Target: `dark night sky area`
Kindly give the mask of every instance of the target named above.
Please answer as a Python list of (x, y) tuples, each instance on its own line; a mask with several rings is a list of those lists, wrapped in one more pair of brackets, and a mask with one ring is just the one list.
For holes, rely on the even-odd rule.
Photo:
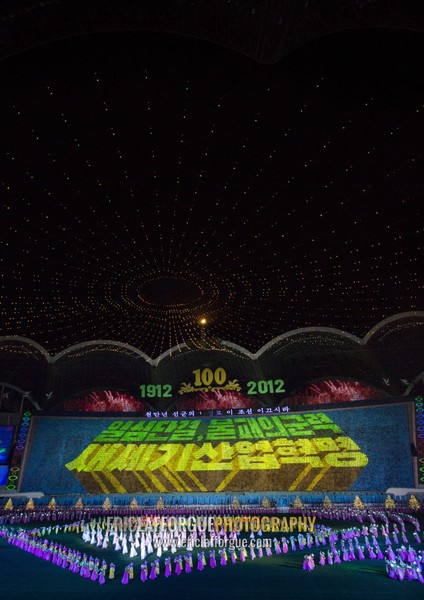
[(221, 47), (194, 39), (145, 32), (100, 34), (64, 40), (28, 51), (0, 62), (1, 159), (0, 164), (0, 335), (22, 335), (33, 339), (53, 353), (79, 342), (102, 338), (130, 343), (154, 357), (173, 345), (199, 336), (198, 318), (206, 316), (212, 334), (256, 351), (270, 339), (288, 330), (310, 326), (334, 327), (362, 336), (381, 319), (402, 312), (422, 309), (424, 153), (424, 35), (408, 31), (370, 30), (345, 32), (319, 39), (298, 49), (274, 65), (264, 65)]

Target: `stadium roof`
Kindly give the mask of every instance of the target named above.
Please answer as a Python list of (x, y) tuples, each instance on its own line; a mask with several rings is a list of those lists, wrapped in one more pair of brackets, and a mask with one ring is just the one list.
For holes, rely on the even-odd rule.
[[(420, 29), (422, 2), (346, 2), (337, 14), (330, 2), (213, 3), (193, 2), (0, 2), (3, 60), (0, 64), (2, 139), (0, 220), (0, 336), (17, 335), (37, 341), (51, 356), (88, 340), (113, 340), (155, 359), (175, 347), (195, 346), (202, 333), (201, 317), (206, 318), (207, 339), (224, 339), (254, 355), (267, 343), (283, 335), (276, 347), (284, 346), (285, 332), (318, 328), (344, 331), (361, 341), (378, 321), (422, 309), (422, 227), (424, 107), (423, 102), (423, 33), (387, 29), (359, 31), (323, 37), (287, 54), (266, 27), (273, 11), (286, 11), (286, 37), (291, 49), (321, 33), (300, 19), (300, 9), (310, 23), (324, 23), (331, 14), (339, 28), (383, 24)], [(237, 37), (243, 54), (272, 63), (283, 51), (287, 58), (268, 66), (201, 40), (164, 33), (179, 13), (192, 26), (191, 36), (208, 37), (193, 26), (211, 4), (227, 25), (238, 23), (246, 38)], [(155, 10), (162, 20), (161, 32), (127, 31), (130, 19)], [(76, 37), (75, 11), (85, 10), (80, 32), (94, 34)], [(126, 8), (127, 22), (120, 20), (121, 6)], [(291, 30), (304, 31), (303, 37), (289, 36)]]
[(38, 45), (69, 37), (92, 34), (96, 32), (137, 31), (151, 31), (171, 33), (189, 36), (222, 45), (264, 63), (274, 63), (301, 45), (331, 33), (358, 28), (396, 28), (417, 31), (424, 30), (424, 10), (421, 0), (346, 0), (342, 3), (329, 0), (145, 0), (45, 0), (8, 0), (0, 2), (0, 56), (9, 56)]

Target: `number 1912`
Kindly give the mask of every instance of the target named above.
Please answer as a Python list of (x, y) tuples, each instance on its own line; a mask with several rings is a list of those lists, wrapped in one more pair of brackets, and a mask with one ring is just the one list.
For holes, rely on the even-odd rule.
[(172, 386), (168, 384), (161, 385), (161, 384), (156, 385), (152, 384), (146, 385), (140, 385), (140, 390), (141, 398), (168, 398), (172, 397)]

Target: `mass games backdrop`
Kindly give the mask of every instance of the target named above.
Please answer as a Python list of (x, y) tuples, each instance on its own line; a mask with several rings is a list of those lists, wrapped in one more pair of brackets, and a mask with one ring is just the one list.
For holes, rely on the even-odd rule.
[(274, 415), (179, 419), (162, 419), (33, 417), (29, 447), (21, 491), (40, 490), (47, 494), (86, 493), (277, 491), (298, 490), (370, 490), (413, 486), (413, 480), (407, 404)]

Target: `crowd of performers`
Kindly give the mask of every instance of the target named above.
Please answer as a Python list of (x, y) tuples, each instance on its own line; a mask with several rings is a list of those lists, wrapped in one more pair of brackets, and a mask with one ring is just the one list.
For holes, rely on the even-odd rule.
[[(385, 561), (387, 574), (391, 579), (424, 581), (422, 570), (424, 563), (424, 550), (417, 551), (411, 546), (406, 533), (405, 521), (409, 521), (415, 529), (412, 535), (416, 544), (421, 544), (419, 521), (410, 515), (389, 514), (393, 522), (391, 531), (388, 515), (384, 512), (369, 513), (366, 518), (371, 524), (364, 524), (364, 515), (352, 512), (345, 519), (358, 520), (360, 525), (336, 531), (329, 527), (317, 526), (314, 531), (272, 538), (272, 544), (257, 543), (263, 532), (250, 532), (250, 541), (247, 546), (237, 542), (240, 532), (209, 531), (195, 527), (188, 530), (185, 526), (172, 530), (162, 525), (146, 530), (139, 527), (128, 533), (116, 528), (109, 529), (105, 518), (88, 522), (83, 521), (62, 525), (58, 524), (31, 530), (0, 525), (0, 535), (10, 543), (61, 568), (102, 585), (108, 580), (115, 579), (116, 565), (64, 546), (48, 539), (52, 533), (71, 532), (81, 535), (85, 542), (105, 550), (113, 546), (114, 550), (137, 560), (129, 563), (125, 568), (120, 582), (127, 585), (135, 576), (135, 562), (140, 561), (138, 578), (143, 582), (156, 579), (160, 575), (168, 577), (206, 568), (224, 567), (228, 564), (307, 549), (319, 549), (317, 563), (321, 566), (366, 559)], [(316, 565), (314, 552), (304, 555), (303, 570), (312, 571)], [(314, 513), (320, 518), (328, 518), (328, 513)], [(378, 536), (383, 536), (384, 541), (379, 544)], [(171, 553), (162, 560), (163, 553)]]
[(424, 583), (424, 578), (422, 573), (424, 562), (424, 551), (416, 552), (410, 545), (408, 549), (404, 546), (396, 550), (396, 555), (392, 550), (392, 555), (390, 558), (386, 558), (386, 570), (389, 577), (393, 579), (404, 580), (417, 580), (421, 583)]
[[(380, 524), (381, 534), (384, 538), (385, 548), (383, 552), (378, 542), (379, 528), (375, 523), (369, 527), (364, 525), (360, 528), (356, 527), (341, 531), (341, 539), (340, 548), (336, 547), (339, 537), (337, 533), (330, 532), (328, 536), (329, 548), (325, 551), (320, 550), (318, 564), (322, 566), (367, 559), (385, 560), (387, 573), (390, 578), (402, 580), (407, 579), (416, 580), (424, 584), (424, 578), (422, 573), (424, 562), (424, 551), (417, 552), (408, 542), (403, 521), (400, 522), (400, 531), (397, 522), (393, 526), (393, 530), (390, 534), (389, 523)], [(303, 569), (309, 571), (315, 569), (315, 554), (305, 554), (303, 564)], [(392, 539), (394, 544), (399, 544), (399, 536), (405, 544), (408, 544), (408, 548), (404, 545), (394, 551), (392, 547)], [(421, 543), (418, 530), (412, 534), (416, 543)]]

